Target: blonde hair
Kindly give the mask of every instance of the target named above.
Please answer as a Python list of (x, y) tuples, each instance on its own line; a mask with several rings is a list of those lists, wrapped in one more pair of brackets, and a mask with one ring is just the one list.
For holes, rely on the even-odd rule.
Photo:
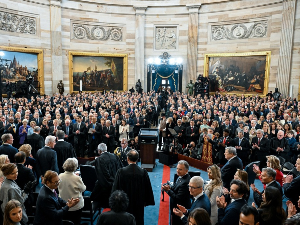
[(212, 194), (214, 189), (223, 185), (221, 178), (221, 172), (219, 167), (215, 164), (213, 164), (207, 168), (207, 172), (210, 169), (213, 177), (211, 182), (207, 185), (206, 185), (204, 190), (206, 191), (207, 189), (209, 192), (208, 197), (210, 198)]
[(0, 155), (0, 170), (5, 163), (8, 158), (8, 155)]
[(267, 159), (271, 168), (281, 170), (281, 167), (279, 158), (273, 155), (268, 155), (270, 156), (266, 156)]
[(31, 153), (32, 148), (30, 144), (23, 144), (19, 149), (19, 151), (21, 151), (25, 153), (26, 157), (29, 157)]

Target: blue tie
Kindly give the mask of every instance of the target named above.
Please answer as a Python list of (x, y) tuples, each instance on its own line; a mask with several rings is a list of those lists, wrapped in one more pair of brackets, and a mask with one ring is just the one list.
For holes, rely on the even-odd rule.
[[(92, 140), (93, 139), (95, 139), (95, 136), (93, 132)], [(95, 125), (93, 123), (93, 129), (95, 129)]]

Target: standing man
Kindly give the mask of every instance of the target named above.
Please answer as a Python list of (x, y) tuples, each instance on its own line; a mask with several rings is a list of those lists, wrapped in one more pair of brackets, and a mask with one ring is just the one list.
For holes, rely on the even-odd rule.
[(162, 143), (162, 139), (165, 143), (166, 133), (167, 135), (166, 128), (166, 116), (164, 112), (163, 114), (162, 112), (161, 117), (159, 128), (160, 132), (159, 137), (159, 150), (161, 150)]
[(128, 143), (126, 138), (122, 138), (124, 139), (121, 139), (121, 147), (119, 147), (114, 151), (114, 155), (115, 153), (119, 158), (121, 162), (123, 167), (128, 166), (127, 157), (127, 153), (131, 150), (132, 150), (129, 146), (128, 148)]
[(125, 167), (118, 170), (113, 186), (112, 191), (113, 192), (116, 190), (122, 190), (128, 195), (129, 201), (129, 206), (127, 211), (135, 216), (136, 222), (137, 225), (144, 225), (144, 207), (150, 205), (155, 205), (154, 198), (151, 183), (148, 174), (146, 170), (142, 169), (136, 164), (138, 160), (139, 156), (138, 152), (135, 150), (131, 150), (127, 155), (127, 160), (129, 165)]
[(102, 143), (101, 142), (98, 146), (98, 152), (100, 156), (96, 158), (95, 163), (95, 168), (97, 177), (97, 181), (95, 185), (94, 189), (91, 195), (91, 199), (99, 202), (101, 207), (106, 208), (110, 207), (109, 206), (109, 197), (111, 193), (112, 187), (114, 183), (115, 177), (118, 170), (122, 167), (120, 161), (117, 156), (111, 153), (107, 152), (107, 148), (106, 144)]
[(217, 152), (218, 156), (219, 164), (221, 164), (225, 163), (224, 156), (226, 146), (227, 147), (234, 146), (234, 142), (229, 135), (230, 131), (228, 129), (224, 129), (226, 130), (223, 130), (223, 137), (221, 137), (217, 145), (218, 153)]
[(94, 116), (92, 119), (91, 123), (88, 126), (88, 138), (89, 146), (88, 157), (92, 157), (95, 156), (95, 153), (97, 149), (97, 145), (99, 144), (99, 138), (101, 134), (101, 128), (99, 124), (97, 122), (97, 117)]
[(54, 151), (56, 152), (57, 156), (57, 162), (59, 170), (59, 173), (64, 173), (63, 165), (65, 161), (69, 158), (76, 158), (76, 154), (74, 149), (72, 145), (64, 140), (65, 135), (64, 131), (60, 130), (59, 129), (56, 133), (57, 141), (56, 146), (55, 144)]
[(270, 143), (268, 139), (264, 137), (264, 131), (260, 129), (258, 129), (257, 132), (256, 137), (253, 137), (252, 140), (251, 144), (252, 146), (252, 156), (251, 154), (252, 161), (256, 161), (257, 160), (261, 162), (260, 164), (260, 168), (264, 168), (266, 165), (266, 156), (269, 155), (270, 151)]
[(187, 219), (189, 215), (194, 209), (198, 208), (202, 208), (207, 211), (208, 214), (211, 215), (211, 205), (210, 200), (207, 195), (203, 192), (204, 182), (204, 180), (199, 176), (195, 176), (190, 179), (189, 185), (188, 185), (190, 193), (193, 198), (192, 205), (190, 209), (186, 209), (186, 208), (180, 205), (177, 205), (179, 209), (175, 208), (173, 209), (173, 213), (179, 217), (180, 217), (182, 221), (182, 225), (187, 224)]
[(186, 208), (191, 208), (190, 194), (188, 185), (190, 181), (190, 176), (188, 173), (189, 168), (189, 164), (184, 160), (180, 160), (178, 163), (177, 168), (177, 173), (178, 179), (174, 180), (174, 184), (173, 186), (167, 185), (163, 185), (162, 187), (166, 193), (170, 196), (170, 200), (171, 220), (171, 224), (174, 225), (182, 225), (182, 222), (180, 218), (174, 214), (173, 209), (177, 207), (177, 205), (180, 205)]
[(75, 123), (73, 127), (74, 139), (74, 144), (77, 156), (80, 157), (84, 157), (86, 140), (87, 129), (85, 123), (82, 122), (82, 118), (79, 114), (79, 116), (77, 116), (77, 123)]
[(115, 129), (112, 125), (111, 127), (111, 122), (110, 120), (106, 120), (106, 123), (104, 127), (103, 126), (102, 134), (103, 144), (104, 142), (107, 146), (108, 151), (111, 153), (113, 153), (114, 147), (114, 140), (115, 140), (114, 136), (115, 132)]
[(38, 151), (36, 156), (37, 166), (37, 177), (43, 176), (46, 172), (48, 170), (52, 170), (58, 173), (59, 171), (57, 161), (57, 155), (55, 151), (53, 149), (56, 143), (55, 139), (57, 139), (53, 136), (47, 136), (45, 140), (45, 146), (39, 150)]
[(249, 160), (248, 159), (250, 152), (250, 144), (248, 139), (244, 137), (244, 133), (242, 130), (238, 132), (238, 135), (234, 140), (235, 147), (237, 151), (237, 156), (242, 160), (243, 164), (245, 164), (246, 165)]
[(66, 118), (65, 123), (66, 124), (62, 125), (62, 130), (63, 130), (65, 134), (65, 139), (64, 137), (65, 141), (66, 141), (71, 144), (73, 145), (74, 142), (73, 141), (74, 134), (73, 131), (73, 127), (70, 123), (70, 121), (71, 120), (67, 119)]
[(143, 119), (140, 117), (140, 113), (136, 113), (136, 117), (134, 118), (133, 119), (133, 123), (134, 127), (133, 129), (134, 137), (138, 136), (140, 129), (143, 127), (144, 123)]
[(279, 156), (283, 157), (286, 161), (290, 161), (290, 156), (289, 158), (288, 154), (290, 150), (289, 143), (288, 144), (288, 139), (284, 138), (284, 131), (280, 130), (279, 130), (277, 134), (277, 137), (273, 137), (270, 142), (270, 150), (271, 154), (278, 156)]
[(37, 151), (43, 147), (44, 147), (45, 143), (44, 139), (40, 134), (41, 127), (35, 126), (33, 130), (33, 134), (28, 136), (27, 139), (27, 143), (30, 144), (32, 148), (32, 152), (33, 158), (36, 158)]
[(222, 167), (221, 172), (221, 178), (223, 182), (223, 186), (229, 190), (231, 180), (234, 179), (234, 175), (238, 169), (242, 170), (243, 169), (243, 165), (241, 159), (237, 156), (236, 149), (233, 147), (227, 147), (224, 154), (227, 161), (227, 163)]
[(1, 147), (0, 145), (0, 155), (4, 154), (7, 155), (11, 163), (14, 163), (15, 161), (14, 157), (15, 155), (18, 151), (18, 149), (12, 146), (14, 140), (12, 134), (8, 133), (6, 134), (4, 134), (1, 136), (2, 142), (3, 143)]

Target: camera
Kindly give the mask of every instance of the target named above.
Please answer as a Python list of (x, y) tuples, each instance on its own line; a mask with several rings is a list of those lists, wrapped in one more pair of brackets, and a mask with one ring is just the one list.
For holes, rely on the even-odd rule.
[(168, 181), (162, 185), (165, 186), (167, 185), (171, 186), (171, 182), (169, 181)]

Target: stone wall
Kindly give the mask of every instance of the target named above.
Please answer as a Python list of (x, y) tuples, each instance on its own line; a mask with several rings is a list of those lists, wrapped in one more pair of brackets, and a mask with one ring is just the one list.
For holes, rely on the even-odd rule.
[[(269, 90), (273, 90), (278, 85), (278, 80), (288, 78), (282, 92), (296, 97), (298, 92), (300, 68), (299, 44), (300, 36), (299, 20), (300, 10), (300, 4), (296, 4), (296, 9), (287, 9), (294, 11), (296, 17), (284, 17), (285, 4), (296, 0), (243, 0), (239, 1), (219, 0), (210, 1), (182, 0), (157, 1), (145, 0), (134, 1), (112, 0), (83, 1), (79, 0), (68, 1), (51, 0), (2, 0), (0, 4), (0, 12), (9, 11), (21, 16), (28, 16), (36, 20), (36, 30), (35, 34), (0, 30), (0, 46), (36, 48), (44, 50), (44, 84), (46, 94), (57, 92), (56, 86), (59, 79), (64, 79), (66, 93), (69, 91), (69, 68), (68, 51), (103, 53), (128, 53), (128, 87), (131, 88), (139, 78), (146, 88), (146, 72), (147, 60), (151, 57), (156, 57), (166, 50), (160, 49), (155, 44), (155, 29), (162, 27), (169, 27), (171, 32), (177, 32), (178, 38), (175, 45), (167, 50), (173, 57), (181, 57), (183, 61), (183, 91), (189, 78), (195, 79), (197, 74), (204, 72), (204, 55), (210, 53), (225, 53), (263, 51), (272, 51), (269, 85)], [(255, 23), (259, 23), (266, 27), (267, 31), (263, 36), (258, 32), (256, 36), (250, 35), (245, 38), (229, 39), (213, 36), (220, 25), (231, 27), (238, 24), (248, 28)], [(123, 37), (117, 41), (111, 38), (105, 39), (85, 33), (75, 32), (86, 27), (91, 31), (96, 26), (100, 26), (104, 29), (115, 29), (117, 39), (120, 30)], [(291, 52), (290, 56), (291, 60), (290, 70), (286, 65), (284, 54), (279, 48), (284, 45), (289, 47)], [(295, 25), (288, 35), (282, 35), (283, 24), (293, 21)], [(292, 33), (291, 44), (287, 41)], [(284, 68), (285, 75), (281, 72)]]

